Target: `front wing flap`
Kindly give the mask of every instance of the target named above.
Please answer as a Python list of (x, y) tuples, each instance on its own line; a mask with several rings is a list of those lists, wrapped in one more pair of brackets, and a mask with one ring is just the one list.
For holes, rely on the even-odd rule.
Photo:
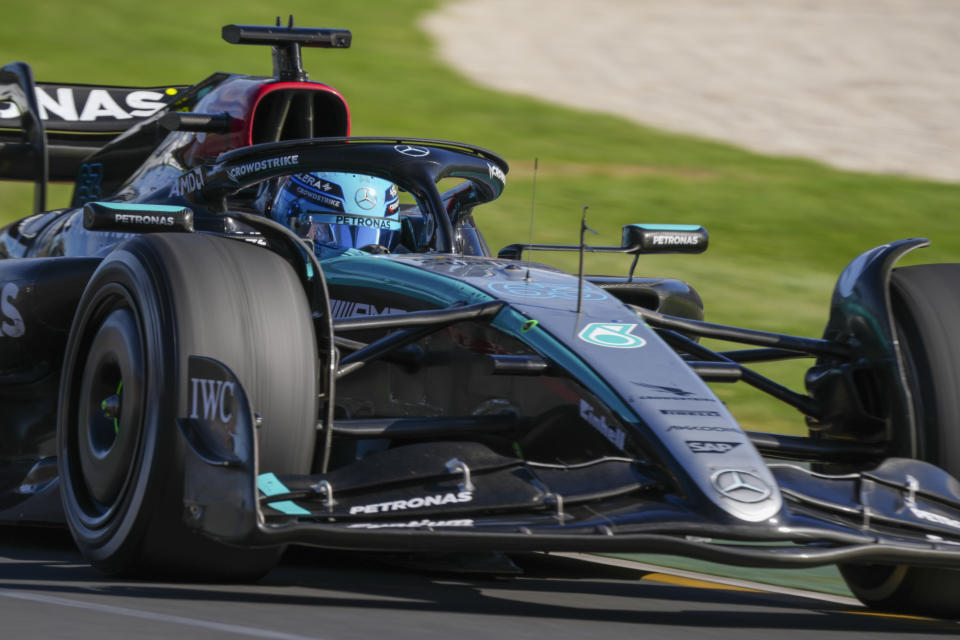
[(572, 466), (540, 464), (500, 455), (474, 442), (434, 442), (408, 445), (369, 455), (364, 461), (327, 474), (311, 476), (257, 475), (256, 424), (241, 384), (224, 365), (208, 360), (224, 381), (235, 383), (235, 416), (229, 430), (201, 419), (182, 419), (179, 425), (185, 451), (184, 518), (189, 528), (227, 543), (250, 547), (295, 543), (342, 549), (386, 551), (577, 551), (666, 553), (747, 566), (800, 567), (845, 562), (873, 562), (960, 567), (960, 483), (933, 465), (906, 459), (892, 459), (870, 472), (830, 477), (788, 465), (771, 466), (786, 499), (780, 514), (762, 522), (745, 522), (672, 493), (655, 468), (637, 459), (607, 458)]

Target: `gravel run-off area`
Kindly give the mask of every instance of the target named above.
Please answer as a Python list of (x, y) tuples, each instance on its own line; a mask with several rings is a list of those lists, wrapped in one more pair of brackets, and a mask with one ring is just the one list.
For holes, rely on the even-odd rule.
[(620, 115), (644, 125), (724, 141), (758, 152), (816, 159), (841, 168), (960, 182), (960, 0), (590, 0), (452, 0), (424, 19), (423, 26), (434, 39), (442, 58), (466, 77), (483, 86), (583, 109)]

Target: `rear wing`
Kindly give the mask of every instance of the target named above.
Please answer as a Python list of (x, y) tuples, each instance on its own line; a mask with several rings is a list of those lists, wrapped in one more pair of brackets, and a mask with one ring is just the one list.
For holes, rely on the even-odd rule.
[(39, 188), (34, 206), (42, 209), (45, 180), (74, 180), (82, 160), (126, 131), (146, 120), (175, 101), (182, 101), (188, 86), (132, 87), (34, 82), (31, 69), (26, 63), (16, 62), (0, 68), (0, 179), (34, 180)]
[[(35, 208), (37, 212), (44, 210), (47, 180), (74, 181), (85, 159), (128, 131), (134, 136), (153, 130), (165, 134), (169, 131), (154, 116), (161, 111), (190, 111), (203, 96), (230, 75), (216, 72), (196, 85), (156, 87), (131, 87), (52, 83), (35, 83), (31, 69), (26, 63), (16, 62), (0, 68), (0, 179), (28, 180), (36, 183)], [(270, 45), (273, 49), (274, 79), (283, 82), (305, 82), (308, 77), (301, 64), (301, 47), (348, 48), (352, 37), (347, 29), (296, 28), (291, 15), (288, 27), (281, 27), (279, 17), (275, 26), (225, 25), (222, 31), (222, 38), (230, 44)], [(349, 119), (344, 102), (345, 126), (349, 132)], [(144, 128), (138, 126), (146, 121), (151, 121)]]

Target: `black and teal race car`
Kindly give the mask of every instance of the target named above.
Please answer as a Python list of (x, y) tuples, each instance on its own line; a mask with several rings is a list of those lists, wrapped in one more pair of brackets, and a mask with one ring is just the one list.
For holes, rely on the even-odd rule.
[[(960, 462), (959, 265), (943, 264), (894, 269), (897, 258), (927, 242), (909, 238), (876, 248), (854, 259), (839, 277), (823, 338), (806, 338), (705, 323), (700, 297), (687, 283), (667, 278), (634, 276), (637, 255), (703, 251), (708, 237), (699, 226), (629, 224), (616, 247), (512, 245), (492, 255), (473, 216), (504, 190), (509, 166), (495, 153), (466, 144), (422, 139), (350, 137), (348, 105), (333, 88), (308, 80), (300, 65), (300, 46), (348, 46), (347, 31), (230, 25), (225, 40), (274, 47), (275, 77), (216, 74), (193, 86), (146, 89), (34, 83), (29, 66), (14, 62), (0, 72), (0, 175), (37, 181), (36, 212), (0, 232), (0, 520), (9, 523), (66, 523), (87, 560), (109, 573), (148, 571), (254, 578), (271, 568), (288, 542), (354, 550), (420, 552), (632, 551), (677, 554), (747, 566), (794, 567), (837, 564), (856, 595), (875, 608), (960, 615)], [(268, 205), (286, 184), (334, 193), (334, 186), (310, 177), (334, 173), (394, 184), (392, 219), (346, 213), (338, 224), (390, 228), (392, 241), (328, 252)], [(808, 438), (745, 431), (707, 383), (747, 383), (806, 415)], [(620, 252), (635, 259), (625, 277), (570, 274), (523, 259), (531, 249)], [(795, 358), (811, 359), (803, 395), (757, 373), (750, 364)], [(44, 192), (49, 179), (76, 182), (71, 207), (45, 213)], [(719, 351), (700, 344), (702, 336), (746, 346)], [(371, 195), (338, 187), (340, 203)]]

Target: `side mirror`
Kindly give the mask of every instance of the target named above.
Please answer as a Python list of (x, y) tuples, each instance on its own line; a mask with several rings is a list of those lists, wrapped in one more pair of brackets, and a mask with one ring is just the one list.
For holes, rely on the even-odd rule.
[(88, 202), (83, 209), (83, 228), (93, 231), (110, 231), (134, 233), (163, 232), (194, 232), (193, 212), (189, 207), (153, 204), (140, 204), (120, 202)]
[(708, 232), (700, 225), (634, 224), (622, 226), (622, 252), (630, 254), (665, 253), (701, 253), (707, 249), (708, 243)]

